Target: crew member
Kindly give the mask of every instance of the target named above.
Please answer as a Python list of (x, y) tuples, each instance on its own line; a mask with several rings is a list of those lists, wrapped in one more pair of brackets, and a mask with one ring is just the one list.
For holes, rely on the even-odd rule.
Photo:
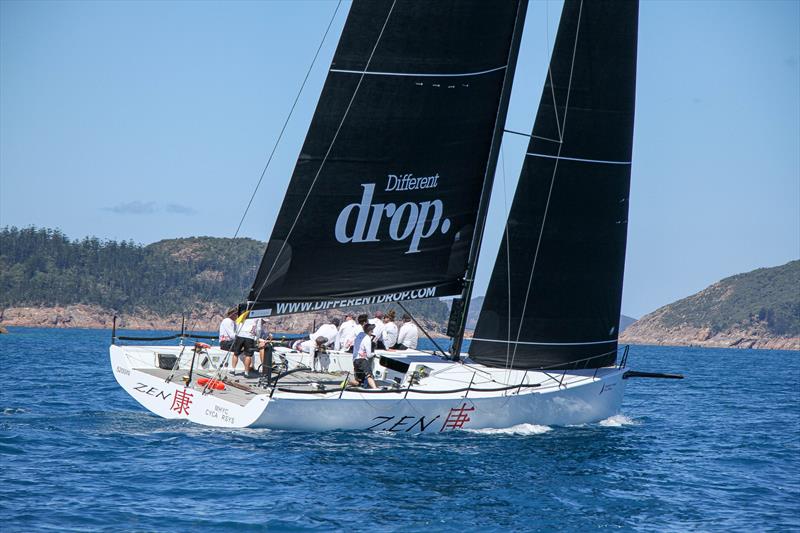
[(244, 360), (244, 373), (245, 377), (256, 377), (252, 371), (253, 355), (257, 348), (258, 329), (260, 324), (260, 319), (256, 318), (247, 318), (238, 328), (234, 343), (231, 371), (234, 374), (240, 355)]
[(363, 325), (363, 331), (358, 334), (353, 345), (353, 357), (354, 377), (349, 380), (350, 385), (355, 386), (362, 386), (365, 381), (370, 389), (377, 388), (372, 372), (372, 361), (373, 353), (370, 335), (374, 329), (374, 326), (368, 322)]
[(373, 334), (375, 341), (375, 347), (379, 349), (385, 349), (386, 347), (383, 342), (382, 337), (384, 326), (383, 320), (384, 316), (384, 313), (380, 311), (377, 311), (374, 318), (370, 319), (369, 322), (375, 326)]
[(236, 333), (236, 328), (235, 319), (238, 314), (238, 309), (234, 307), (227, 310), (225, 317), (220, 324), (219, 329), (219, 336), (220, 348), (225, 351), (231, 351)]
[(323, 336), (315, 338), (315, 345), (313, 355), (313, 371), (318, 369), (322, 372), (329, 372), (330, 358), (327, 352), (327, 338)]
[(359, 332), (359, 328), (353, 319), (353, 313), (346, 313), (344, 321), (339, 328), (339, 337), (340, 349), (344, 351), (352, 352), (352, 346), (356, 337)]
[(320, 337), (326, 338), (325, 345), (328, 348), (335, 348), (338, 342), (339, 334), (338, 328), (340, 321), (334, 318), (330, 323), (322, 324), (315, 332), (310, 335), (310, 339), (316, 340)]
[(390, 310), (383, 318), (383, 324), (384, 326), (381, 337), (383, 345), (388, 349), (392, 348), (397, 344), (398, 332), (398, 328), (394, 321), (396, 316), (394, 310)]
[(273, 352), (274, 348), (272, 344), (273, 337), (269, 329), (268, 318), (260, 318), (257, 334), (257, 346), (259, 353), (261, 364), (260, 370), (262, 374), (266, 374), (271, 375), (271, 371), (273, 362)]
[(403, 322), (404, 322), (399, 331), (397, 342), (396, 349), (416, 349), (418, 341), (418, 335), (419, 335), (417, 326), (412, 322), (410, 314), (403, 314)]

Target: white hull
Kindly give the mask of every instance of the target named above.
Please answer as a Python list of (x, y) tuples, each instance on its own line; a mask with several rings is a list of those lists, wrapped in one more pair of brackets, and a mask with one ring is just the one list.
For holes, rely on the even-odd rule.
[[(417, 433), (439, 432), (460, 429), (507, 428), (522, 424), (551, 425), (572, 425), (596, 422), (619, 412), (624, 390), (623, 369), (611, 367), (599, 369), (544, 372), (509, 371), (446, 361), (422, 352), (381, 352), (397, 360), (410, 363), (409, 377), (417, 365), (425, 364), (432, 373), (413, 385), (405, 379), (398, 388), (380, 392), (371, 392), (361, 389), (336, 390), (323, 393), (298, 393), (278, 388), (274, 391), (255, 387), (227, 386), (225, 391), (210, 391), (206, 394), (194, 382), (187, 388), (181, 380), (188, 372), (191, 353), (187, 348), (181, 357), (180, 368), (171, 382), (165, 382), (164, 371), (156, 370), (155, 353), (178, 353), (179, 347), (132, 347), (110, 346), (112, 368), (118, 382), (129, 394), (150, 411), (165, 418), (184, 419), (207, 426), (242, 428), (246, 427), (306, 431), (349, 430), (368, 430)], [(333, 354), (330, 369), (347, 371), (352, 368), (350, 354)], [(296, 352), (280, 351), (293, 366), (304, 356)], [(391, 378), (391, 370), (378, 366), (375, 373)]]

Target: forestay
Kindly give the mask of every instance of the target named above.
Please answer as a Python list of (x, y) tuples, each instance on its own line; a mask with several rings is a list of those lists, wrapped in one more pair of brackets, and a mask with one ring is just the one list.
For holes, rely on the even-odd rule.
[(626, 242), (634, 112), (638, 2), (566, 0), (551, 62), (521, 175), (509, 215), (508, 223), (469, 351), (473, 359), (489, 366), (521, 368), (558, 367), (601, 367), (615, 362)]
[(374, 0), (353, 3), (309, 130), (248, 300), (256, 316), (456, 294), (461, 291), (477, 208), (503, 92), (509, 68), (509, 53), (519, 2)]

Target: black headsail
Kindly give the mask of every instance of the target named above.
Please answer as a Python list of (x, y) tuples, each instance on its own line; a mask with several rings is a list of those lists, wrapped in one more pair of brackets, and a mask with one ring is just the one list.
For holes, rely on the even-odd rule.
[(638, 6), (636, 1), (566, 0), (546, 82), (521, 175), (484, 303), (469, 351), (474, 360), (492, 366), (521, 368), (562, 367), (600, 367), (615, 362), (626, 242), (634, 112)]
[(247, 303), (256, 310), (253, 315), (280, 314), (455, 294), (461, 291), (480, 196), (500, 115), (504, 117), (515, 59), (512, 42), (519, 42), (516, 21), (524, 18), (526, 0), (420, 2), (416, 0), (368, 0), (353, 3), (315, 113)]

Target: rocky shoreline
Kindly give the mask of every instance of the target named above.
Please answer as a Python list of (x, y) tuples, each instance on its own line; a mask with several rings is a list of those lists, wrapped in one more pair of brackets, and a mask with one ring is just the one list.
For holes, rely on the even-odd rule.
[(736, 328), (721, 332), (714, 332), (709, 328), (700, 328), (684, 325), (672, 328), (668, 328), (652, 323), (646, 317), (628, 327), (620, 337), (620, 344), (633, 344), (679, 346), (691, 346), (717, 348), (765, 349), (782, 350), (800, 350), (800, 337), (781, 337), (768, 334), (759, 326)]
[[(647, 316), (625, 329), (620, 338), (620, 344), (683, 346), (691, 346), (721, 348), (741, 348), (791, 350), (800, 350), (800, 337), (777, 337), (769, 334), (757, 324), (728, 331), (713, 333), (710, 328), (698, 328), (685, 325), (673, 328), (665, 328), (653, 317)], [(97, 306), (78, 304), (69, 306), (41, 307), (14, 307), (0, 310), (0, 327), (17, 326), (21, 327), (111, 329), (115, 311)], [(183, 316), (176, 314), (158, 314), (143, 309), (135, 313), (117, 313), (117, 330), (180, 330)], [(324, 313), (311, 313), (282, 316), (271, 319), (274, 330), (282, 333), (299, 334), (308, 334), (315, 324), (320, 324), (341, 315), (341, 310)], [(186, 321), (188, 330), (215, 332), (223, 317), (222, 312), (209, 304), (198, 308)], [(442, 325), (422, 319), (422, 324), (433, 338), (443, 338)]]
[[(134, 313), (117, 313), (99, 306), (76, 304), (76, 305), (45, 307), (13, 307), (0, 310), (0, 325), (6, 326), (49, 328), (66, 328), (111, 329), (116, 313), (118, 330), (168, 330), (180, 331), (183, 318), (180, 314), (158, 314), (148, 310), (139, 310)], [(306, 334), (311, 332), (313, 327), (341, 316), (344, 312), (335, 310), (322, 313), (308, 313), (275, 317), (271, 319), (271, 326), (276, 332), (295, 334)], [(191, 315), (186, 317), (186, 330), (216, 332), (223, 317), (223, 310), (209, 304), (197, 307)], [(442, 325), (423, 319), (419, 321), (432, 337), (443, 338)]]

